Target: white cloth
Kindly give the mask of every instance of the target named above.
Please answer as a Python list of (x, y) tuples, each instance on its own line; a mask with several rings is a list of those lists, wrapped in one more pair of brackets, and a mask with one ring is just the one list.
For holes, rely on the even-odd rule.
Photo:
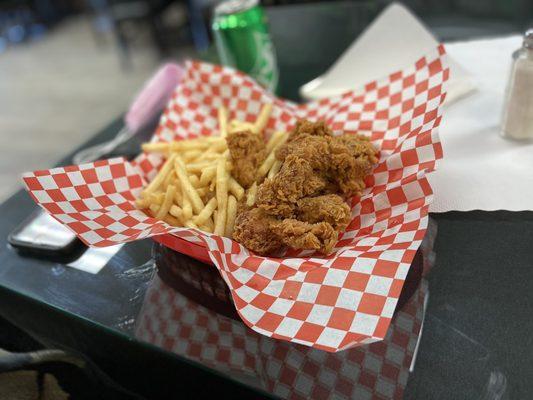
[[(406, 68), (435, 49), (439, 43), (421, 21), (403, 5), (398, 3), (393, 3), (386, 8), (345, 51), (342, 55), (330, 68), (325, 74), (307, 83), (300, 88), (300, 93), (304, 99), (312, 100), (339, 95), (349, 90), (360, 87), (371, 81), (384, 77), (393, 72)], [(446, 100), (446, 105), (464, 96), (474, 89), (469, 74), (449, 57), (449, 64), (451, 75), (447, 85), (448, 94)]]
[(512, 53), (521, 46), (521, 36), (455, 43), (446, 45), (447, 53), (470, 74), (479, 90), (469, 97), (444, 109), (440, 133), (445, 157), (439, 163), (437, 171), (428, 175), (435, 194), (434, 202), (430, 207), (431, 212), (443, 212), (453, 210), (465, 211), (474, 209), (489, 210), (503, 209), (512, 211), (533, 210), (533, 143), (516, 142), (504, 139), (499, 135), (504, 93), (510, 69)]

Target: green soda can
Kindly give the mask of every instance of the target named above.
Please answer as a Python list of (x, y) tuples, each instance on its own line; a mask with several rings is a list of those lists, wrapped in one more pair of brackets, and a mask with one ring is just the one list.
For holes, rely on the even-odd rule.
[(215, 8), (212, 26), (218, 53), (222, 64), (230, 66), (248, 74), (274, 94), (277, 89), (279, 74), (274, 48), (268, 30), (264, 13), (259, 4), (259, 0), (230, 0), (220, 4)]

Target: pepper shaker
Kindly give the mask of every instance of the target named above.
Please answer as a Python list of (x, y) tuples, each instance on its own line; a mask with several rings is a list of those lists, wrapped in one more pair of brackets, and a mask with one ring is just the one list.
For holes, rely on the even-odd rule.
[(503, 137), (518, 140), (533, 139), (533, 29), (529, 29), (525, 34), (522, 47), (513, 53), (513, 60), (509, 79), (506, 91), (503, 113), (501, 133)]

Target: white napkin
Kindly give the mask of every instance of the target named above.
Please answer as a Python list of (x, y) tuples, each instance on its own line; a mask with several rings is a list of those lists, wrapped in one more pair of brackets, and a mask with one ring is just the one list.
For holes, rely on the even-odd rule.
[[(324, 98), (341, 94), (348, 90), (362, 86), (368, 82), (381, 78), (394, 71), (399, 70), (411, 65), (421, 57), (435, 49), (440, 44), (420, 21), (404, 6), (400, 4), (393, 3), (380, 14), (351, 45), (326, 73), (301, 87), (300, 93), (303, 98), (311, 100)], [(446, 104), (463, 97), (474, 89), (469, 76), (466, 71), (450, 59), (449, 64), (451, 72), (447, 87), (448, 94), (446, 100)]]
[(447, 52), (471, 74), (479, 90), (471, 97), (444, 110), (444, 115), (440, 130), (440, 135), (444, 151), (444, 156), (435, 172), (428, 175), (435, 194), (435, 201), (430, 207), (431, 212), (443, 212), (453, 210), (465, 211), (474, 209), (489, 210), (503, 209), (512, 211), (533, 210), (533, 143), (516, 142), (504, 139), (499, 135), (504, 93), (510, 69), (512, 53), (521, 46), (522, 37), (516, 35), (512, 37), (464, 42), (446, 45)]

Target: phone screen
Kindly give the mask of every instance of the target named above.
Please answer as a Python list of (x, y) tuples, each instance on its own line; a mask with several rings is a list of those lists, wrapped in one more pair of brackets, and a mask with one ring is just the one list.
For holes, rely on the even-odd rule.
[(35, 216), (27, 221), (13, 233), (11, 237), (13, 245), (28, 247), (34, 247), (43, 249), (58, 250), (68, 247), (77, 238), (69, 229), (65, 227), (52, 217), (43, 211), (39, 211)]

